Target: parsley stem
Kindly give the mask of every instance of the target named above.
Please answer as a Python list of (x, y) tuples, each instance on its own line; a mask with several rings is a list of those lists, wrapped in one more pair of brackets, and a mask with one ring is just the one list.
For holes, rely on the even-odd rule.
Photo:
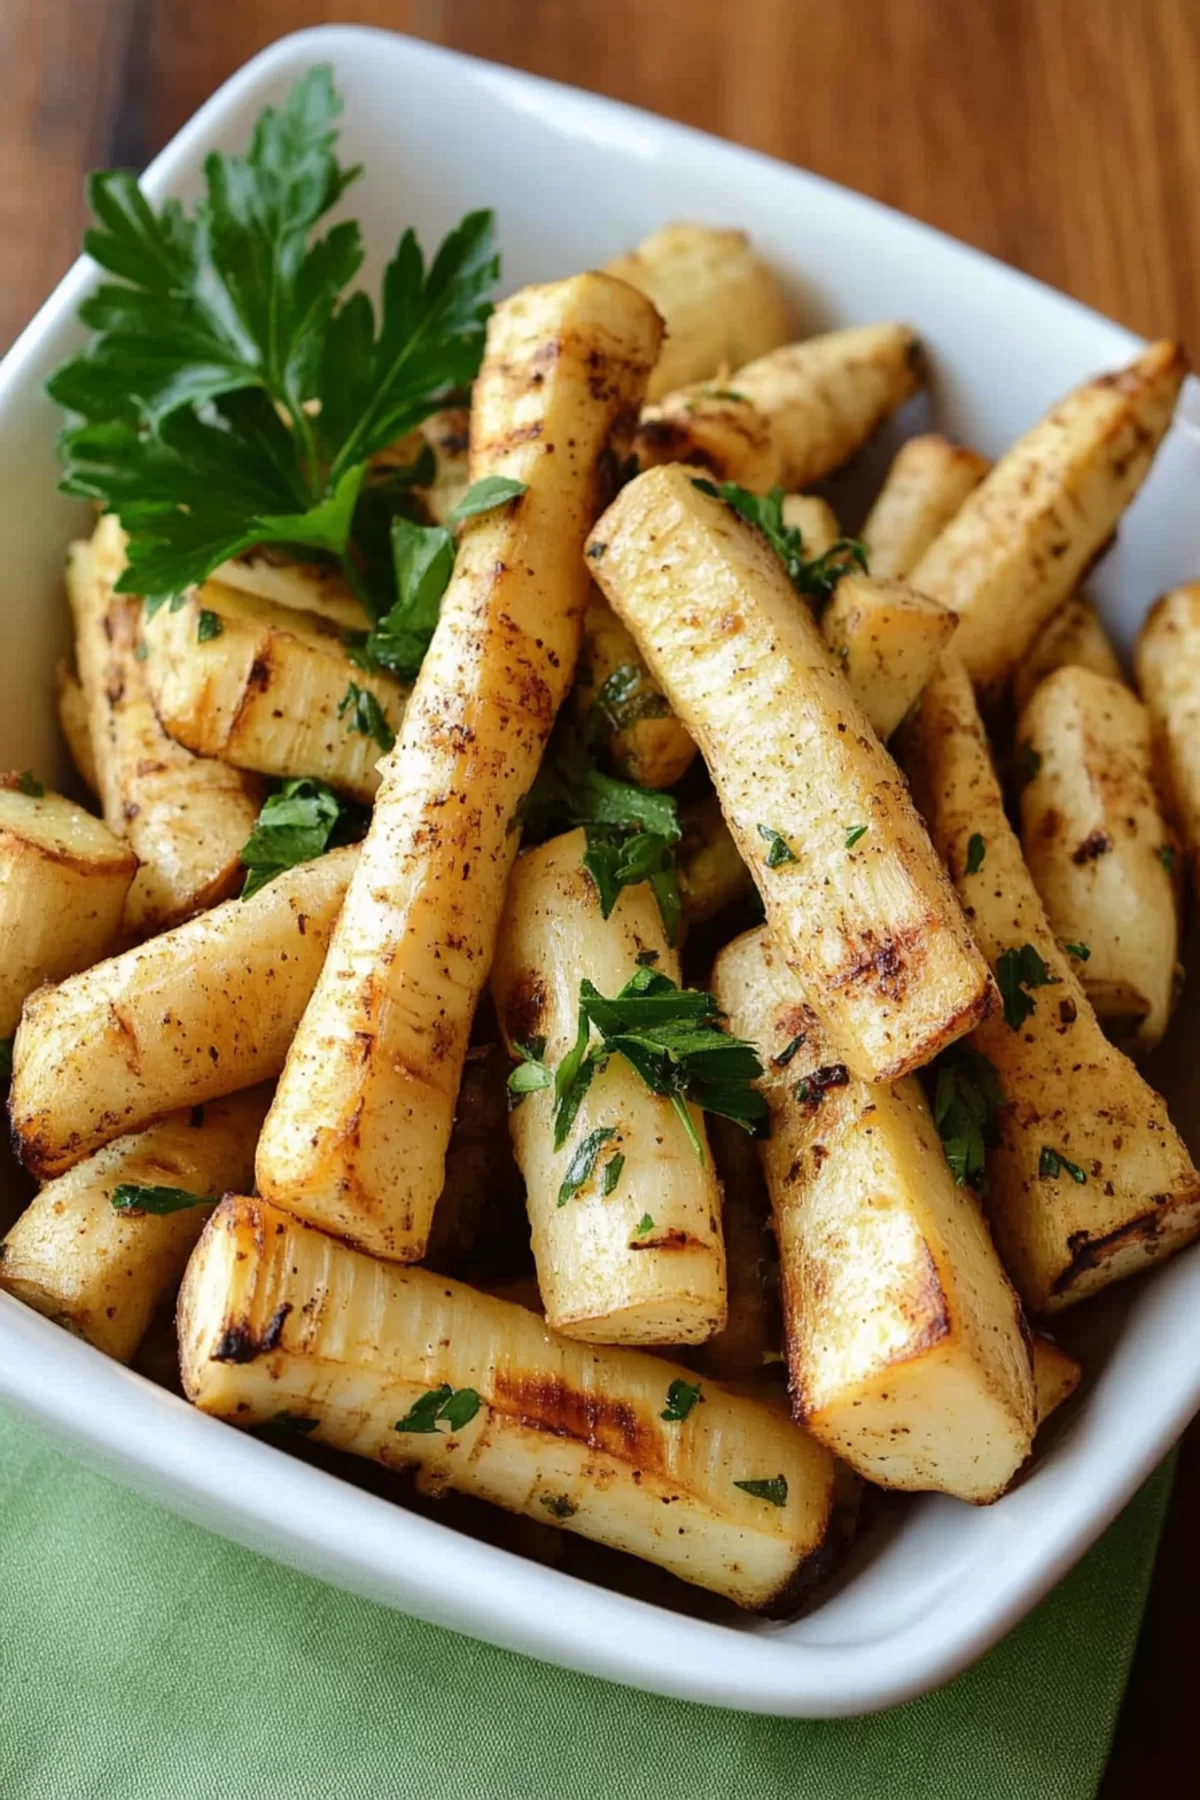
[(703, 1165), (704, 1159), (704, 1150), (691, 1116), (687, 1100), (683, 1095), (677, 1093), (671, 1096), (673, 1106), (683, 1125), (698, 1161)]

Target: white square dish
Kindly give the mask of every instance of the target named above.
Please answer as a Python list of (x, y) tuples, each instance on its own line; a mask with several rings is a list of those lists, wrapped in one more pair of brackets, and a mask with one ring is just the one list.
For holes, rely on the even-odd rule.
[[(1005, 1633), (1076, 1560), (1128, 1500), (1200, 1405), (1200, 1245), (1157, 1274), (1086, 1309), (1064, 1333), (1085, 1347), (1086, 1391), (1051, 1431), (1027, 1480), (986, 1510), (931, 1496), (912, 1502), (863, 1542), (841, 1579), (808, 1615), (790, 1624), (711, 1624), (610, 1592), (459, 1535), (209, 1419), (0, 1294), (0, 1396), (49, 1425), (74, 1451), (153, 1498), (255, 1549), (385, 1603), (535, 1656), (666, 1694), (772, 1714), (823, 1717), (860, 1713), (905, 1700), (950, 1678)], [(191, 190), (206, 151), (243, 145), (256, 115), (313, 62), (331, 62), (345, 105), (345, 160), (367, 165), (350, 203), (370, 249), (369, 285), (404, 225), (415, 223), (427, 247), (469, 207), (496, 206), (508, 288), (601, 262), (671, 217), (742, 225), (794, 288), (804, 331), (899, 317), (921, 330), (935, 371), (932, 411), (937, 425), (995, 455), (1080, 377), (1129, 360), (1139, 343), (1130, 333), (997, 263), (864, 199), (760, 156), (612, 103), (389, 34), (332, 26), (283, 39), (232, 78), (158, 158), (145, 180), (152, 197)], [(94, 276), (79, 263), (0, 365), (0, 565), (10, 569), (0, 747), (5, 764), (49, 769), (58, 755), (50, 670), (68, 635), (60, 566), (79, 512), (55, 493), (55, 410), (41, 392), (45, 377), (79, 341), (73, 312)], [(1127, 644), (1148, 602), (1168, 584), (1200, 573), (1200, 391), (1191, 383), (1172, 434), (1095, 585), (1112, 629)], [(1190, 1048), (1177, 1033), (1164, 1061), (1184, 1076), (1173, 1083), (1177, 1124), (1188, 1131)]]

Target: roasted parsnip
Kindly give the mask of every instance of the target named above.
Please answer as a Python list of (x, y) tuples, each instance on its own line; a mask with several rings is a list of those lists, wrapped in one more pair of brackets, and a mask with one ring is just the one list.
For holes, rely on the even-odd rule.
[[(669, 1099), (655, 1095), (629, 1063), (618, 1055), (590, 1083), (565, 1142), (556, 1150), (553, 1087), (527, 1093), (509, 1116), (513, 1144), (525, 1181), (535, 1260), (547, 1321), (553, 1328), (595, 1343), (677, 1344), (703, 1342), (726, 1323), (726, 1286), (720, 1191), (699, 1108), (688, 1107), (702, 1155), (697, 1155)], [(623, 888), (606, 921), (595, 884), (583, 864), (586, 835), (579, 829), (553, 839), (518, 859), (511, 878), (491, 982), (497, 1015), (510, 1048), (543, 1039), (546, 1065), (556, 1070), (577, 1039), (581, 980), (590, 979), (604, 996), (615, 995), (639, 969), (638, 955), (653, 956), (655, 969), (679, 984), (679, 960), (669, 943), (649, 884)], [(571, 1181), (588, 1146), (600, 1142), (585, 1178), (572, 1192)]]
[(416, 492), (433, 523), (445, 525), (454, 509), (463, 498), (469, 485), (469, 410), (464, 407), (444, 408), (424, 420), (419, 428), (422, 437), (433, 453), (435, 465), (434, 479), (429, 485), (416, 488)]
[(170, 738), (155, 715), (138, 655), (141, 602), (111, 593), (124, 562), (123, 538), (112, 516), (100, 520), (93, 541), (73, 544), (67, 561), (67, 587), (75, 622), (77, 663), (87, 703), (100, 800), (109, 829), (126, 839), (141, 863), (126, 900), (125, 929), (139, 937), (175, 924), (235, 891), (243, 874), (238, 856), (255, 823), (263, 794), (260, 780), (213, 760), (197, 757)]
[(1082, 1378), (1083, 1371), (1080, 1362), (1054, 1340), (1040, 1331), (1032, 1334), (1034, 1382), (1036, 1405), (1036, 1422), (1039, 1429), (1054, 1411), (1076, 1391)]
[(674, 786), (684, 775), (696, 756), (696, 748), (646, 669), (634, 639), (593, 584), (588, 597), (574, 696), (576, 710), (588, 717), (599, 700), (613, 721), (605, 736), (608, 751), (617, 767), (642, 786), (661, 788)]
[(867, 552), (871, 573), (879, 579), (905, 580), (918, 561), (984, 477), (992, 465), (974, 451), (935, 433), (911, 438), (900, 447), (860, 534)]
[(16, 1036), (10, 1106), (14, 1137), (25, 1165), (41, 1179), (58, 1175), (95, 1149), (180, 1107), (201, 1104), (276, 1076), (320, 969), (358, 850), (348, 846), (285, 872), (247, 901), (234, 900), (29, 998)]
[(771, 1107), (772, 1131), (760, 1147), (776, 1223), (792, 1403), (808, 1430), (862, 1475), (883, 1487), (938, 1490), (975, 1502), (993, 1501), (1004, 1491), (1030, 1451), (1034, 1427), (1034, 1389), (1030, 1350), (1019, 1301), (1001, 1266), (974, 1193), (955, 1184), (922, 1089), (913, 1077), (885, 1088), (849, 1077), (767, 934), (758, 930), (733, 941), (716, 958), (713, 989), (735, 1032), (756, 1042), (767, 1072), (762, 1084)]
[[(197, 754), (273, 777), (315, 776), (361, 800), (370, 800), (379, 784), (375, 765), (393, 740), (403, 716), (407, 692), (393, 676), (361, 670), (350, 658), (339, 626), (314, 611), (301, 611), (211, 581), (189, 594), (177, 608), (163, 607), (143, 625), (146, 680), (158, 717), (172, 737)], [(381, 721), (372, 732), (359, 729), (345, 702), (352, 683), (375, 697)]]
[(260, 1190), (309, 1220), (401, 1261), (423, 1254), (436, 1199), (472, 1017), (490, 966), (508, 876), (517, 848), (520, 803), (532, 782), (556, 713), (572, 678), (589, 583), (582, 545), (627, 420), (634, 416), (658, 348), (662, 324), (644, 296), (605, 275), (591, 274), (516, 294), (492, 313), (484, 362), (473, 392), (471, 478), (501, 474), (525, 484), (520, 497), (466, 522), (450, 584), (394, 750), (385, 761), (372, 823), (320, 981), (293, 1043), (258, 1150)]
[(422, 1269), (387, 1265), (351, 1249), (260, 1200), (229, 1198), (212, 1215), (184, 1276), (178, 1313), (184, 1391), (201, 1409), (243, 1426), (312, 1419), (311, 1438), (400, 1470), (412, 1468), (424, 1492), (460, 1491), (640, 1556), (750, 1608), (785, 1611), (828, 1563), (834, 1459), (788, 1420), (766, 1407), (705, 1383), (689, 1407), (670, 1403), (674, 1384), (695, 1387), (690, 1371), (645, 1352), (585, 1345), (550, 1331), (534, 1313)]
[(816, 495), (787, 494), (782, 501), (783, 526), (800, 530), (804, 556), (809, 559), (819, 558), (830, 550), (840, 535), (840, 528), (836, 515), (828, 502)]
[(675, 222), (645, 238), (632, 252), (605, 264), (605, 272), (632, 285), (650, 299), (667, 327), (659, 356), (647, 384), (647, 398), (652, 401), (676, 387), (717, 376), (720, 372), (760, 356), (788, 341), (791, 309), (773, 273), (752, 248), (746, 232)]
[(1179, 588), (1157, 601), (1145, 620), (1136, 646), (1135, 663), (1138, 685), (1152, 719), (1156, 761), (1173, 817), (1186, 848), (1194, 887), (1200, 887), (1200, 581)]
[(1013, 698), (1018, 711), (1023, 710), (1040, 682), (1059, 668), (1069, 666), (1082, 667), (1115, 681), (1123, 681), (1125, 677), (1111, 641), (1094, 604), (1082, 593), (1075, 593), (1053, 614), (1037, 635), (1014, 677)]
[(955, 632), (956, 618), (944, 606), (902, 583), (852, 572), (843, 577), (822, 616), (822, 628), (827, 642), (843, 666), (848, 683), (881, 738), (886, 740), (906, 715), (937, 666), (943, 649)]
[(969, 677), (951, 649), (903, 731), (902, 755), (935, 844), (949, 866), (979, 944), (998, 977), (1006, 1007), (978, 1027), (970, 1041), (993, 1064), (1005, 1101), (997, 1121), (998, 1146), (987, 1155), (988, 1208), (1004, 1262), (1031, 1310), (1057, 1311), (1172, 1254), (1200, 1231), (1200, 1179), (1158, 1096), (1103, 1034), (1077, 976), (1075, 960), (1059, 947), (1009, 825)]
[(830, 333), (785, 346), (739, 368), (727, 383), (680, 388), (646, 409), (634, 445), (641, 467), (684, 461), (762, 494), (779, 485), (788, 491), (808, 487), (847, 461), (881, 422), (913, 392), (922, 379), (918, 343), (906, 326), (887, 324)]
[(314, 614), (345, 631), (369, 629), (370, 618), (336, 566), (313, 563), (298, 563), (286, 557), (276, 546), (263, 546), (221, 564), (212, 577), (213, 584), (273, 603), (290, 611)]
[(894, 1079), (923, 1063), (985, 1016), (993, 1001), (987, 970), (904, 785), (806, 607), (800, 604), (777, 555), (728, 508), (695, 487), (695, 471), (670, 465), (647, 472), (625, 487), (593, 531), (588, 550), (607, 597), (634, 634), (657, 681), (705, 756), (736, 845), (759, 885), (770, 925), (847, 1066), (867, 1079)]
[[(130, 1362), (157, 1308), (171, 1298), (216, 1197), (251, 1181), (256, 1136), (269, 1100), (269, 1090), (261, 1088), (168, 1116), (148, 1129), (110, 1143), (43, 1188), (0, 1244), (0, 1286), (122, 1363)], [(139, 1208), (120, 1210), (112, 1204), (116, 1188), (125, 1184), (178, 1191), (158, 1197), (172, 1208), (159, 1214)], [(200, 1204), (186, 1206), (183, 1194), (197, 1195)]]
[(98, 778), (91, 740), (87, 702), (79, 679), (70, 663), (61, 658), (55, 669), (57, 705), (61, 731), (77, 774), (92, 794), (98, 793)]
[(977, 686), (992, 694), (1001, 689), (1024, 658), (1041, 627), (1067, 597), (1112, 534), (1122, 512), (1139, 489), (1170, 422), (1188, 364), (1179, 345), (1163, 341), (1150, 347), (1127, 368), (1086, 382), (1057, 405), (1000, 460), (910, 572), (911, 584), (959, 614), (956, 648)]
[(1163, 1036), (1174, 1004), (1179, 933), (1174, 881), (1166, 866), (1175, 854), (1153, 788), (1150, 718), (1147, 710), (1126, 685), (1070, 664), (1050, 675), (1036, 688), (1017, 725), (1018, 759), (1028, 775), (1020, 796), (1023, 854), (1053, 931), (1072, 959), (1085, 993), (1110, 1036), (1134, 1053), (1147, 1053)]
[(43, 982), (58, 981), (95, 962), (110, 948), (119, 931), (126, 897), (138, 865), (128, 846), (110, 832), (103, 822), (60, 795), (39, 788), (26, 778), (0, 777), (0, 1037), (13, 1033), (26, 997)]

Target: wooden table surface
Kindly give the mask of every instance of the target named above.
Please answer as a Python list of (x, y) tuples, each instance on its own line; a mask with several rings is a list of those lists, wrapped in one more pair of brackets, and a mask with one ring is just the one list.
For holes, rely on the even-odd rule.
[[(1200, 22), (1199, 0), (692, 0), (376, 0), (348, 6), (295, 0), (0, 0), (0, 60), (10, 87), (0, 122), (0, 240), (5, 244), (5, 279), (0, 294), (0, 344), (6, 344), (74, 258), (84, 223), (81, 176), (88, 166), (144, 163), (228, 74), (272, 39), (306, 25), (345, 20), (382, 24), (631, 102), (748, 144), (882, 199), (1038, 276), (1147, 335), (1177, 335), (1200, 346)], [(1102, 1800), (1196, 1793), (1190, 1711), (1200, 1563), (1192, 1521), (1200, 1499), (1200, 1436), (1185, 1441), (1177, 1491)]]

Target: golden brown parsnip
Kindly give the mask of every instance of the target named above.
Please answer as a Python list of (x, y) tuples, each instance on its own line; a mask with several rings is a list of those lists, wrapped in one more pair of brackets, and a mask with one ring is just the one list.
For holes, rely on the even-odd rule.
[(1157, 601), (1144, 622), (1135, 653), (1136, 678), (1152, 720), (1156, 762), (1176, 826), (1182, 835), (1190, 864), (1193, 886), (1200, 886), (1200, 581), (1180, 587)]
[(767, 1072), (761, 1084), (771, 1107), (772, 1132), (760, 1147), (774, 1212), (793, 1405), (808, 1430), (867, 1479), (886, 1487), (947, 1492), (978, 1504), (994, 1500), (1004, 1491), (1029, 1453), (1035, 1424), (1032, 1360), (1019, 1301), (1001, 1266), (974, 1193), (955, 1184), (924, 1094), (913, 1077), (886, 1087), (857, 1081), (841, 1065), (768, 935), (759, 929), (736, 940), (716, 958), (713, 989), (735, 1032), (756, 1043)]
[(1017, 725), (1018, 757), (1029, 774), (1021, 793), (1021, 839), (1026, 862), (1059, 944), (1078, 947), (1072, 954), (1080, 983), (1109, 1034), (1132, 1053), (1145, 1054), (1162, 1038), (1174, 1005), (1179, 932), (1173, 877), (1166, 866), (1174, 852), (1153, 788), (1150, 718), (1146, 709), (1125, 684), (1070, 664), (1055, 671), (1036, 688)]
[(631, 779), (646, 787), (669, 788), (681, 779), (696, 756), (696, 748), (650, 677), (632, 636), (592, 584), (585, 613), (574, 700), (577, 713), (586, 719), (602, 693), (613, 721), (604, 741), (615, 765)]
[(247, 901), (233, 900), (29, 998), (16, 1036), (10, 1110), (15, 1141), (25, 1165), (41, 1179), (56, 1175), (120, 1134), (139, 1130), (165, 1113), (226, 1095), (276, 1076), (318, 975), (358, 850), (347, 846), (282, 874)]
[(17, 775), (0, 777), (0, 1037), (12, 1035), (26, 997), (43, 982), (59, 980), (89, 966), (105, 953), (118, 935), (126, 897), (138, 865), (132, 851), (99, 820), (69, 800), (48, 790), (33, 794), (21, 791)]
[[(396, 1470), (412, 1469), (423, 1492), (459, 1491), (656, 1562), (681, 1577), (758, 1610), (786, 1610), (828, 1563), (834, 1480), (833, 1458), (770, 1408), (706, 1384), (683, 1420), (664, 1420), (672, 1381), (695, 1384), (690, 1371), (642, 1351), (584, 1345), (549, 1330), (534, 1312), (419, 1268), (390, 1265), (354, 1251), (260, 1200), (228, 1198), (214, 1212), (186, 1271), (178, 1311), (184, 1392), (202, 1410), (249, 1428), (286, 1413), (317, 1420), (311, 1437)], [(445, 1387), (462, 1413), (429, 1432), (397, 1429), (419, 1401)], [(769, 1498), (739, 1488), (746, 1481), (771, 1483)]]
[[(216, 1196), (247, 1184), (252, 1177), (255, 1142), (270, 1096), (265, 1087), (171, 1115), (139, 1133), (118, 1138), (43, 1188), (0, 1243), (0, 1287), (124, 1364), (131, 1360), (158, 1307), (171, 1299)], [(112, 1192), (121, 1184), (168, 1187), (209, 1198), (210, 1202), (161, 1214), (114, 1209)]]
[(363, 630), (369, 628), (370, 618), (336, 566), (316, 563), (299, 563), (285, 556), (277, 546), (260, 546), (220, 565), (211, 578), (212, 582), (290, 610), (317, 615), (344, 630)]
[[(993, 1063), (1006, 1103), (998, 1121), (998, 1146), (988, 1155), (988, 1207), (1002, 1257), (1030, 1309), (1055, 1312), (1172, 1254), (1200, 1231), (1200, 1180), (1161, 1099), (1103, 1034), (1069, 957), (1058, 946), (1009, 824), (968, 674), (951, 649), (902, 733), (902, 754), (935, 844), (948, 864), (980, 947), (1008, 990), (1011, 1025), (1001, 1011), (977, 1028), (970, 1043)], [(1051, 984), (1013, 987), (1022, 954), (1040, 958)], [(981, 839), (982, 861), (970, 856), (972, 838)]]
[(1114, 681), (1124, 681), (1125, 677), (1111, 641), (1094, 604), (1080, 591), (1071, 596), (1050, 618), (1037, 635), (1014, 677), (1013, 700), (1018, 711), (1023, 710), (1038, 684), (1058, 668), (1069, 666), (1083, 667)]
[[(599, 1343), (683, 1344), (704, 1342), (726, 1323), (726, 1290), (720, 1190), (699, 1107), (688, 1108), (704, 1157), (698, 1158), (669, 1099), (655, 1095), (625, 1058), (615, 1057), (591, 1082), (563, 1148), (555, 1150), (553, 1087), (527, 1094), (509, 1115), (512, 1141), (525, 1181), (538, 1280), (548, 1323), (556, 1330)], [(491, 986), (498, 1019), (515, 1060), (515, 1044), (545, 1039), (545, 1062), (555, 1070), (577, 1039), (581, 980), (587, 979), (610, 998), (638, 971), (639, 953), (654, 953), (656, 969), (680, 983), (679, 957), (669, 945), (650, 885), (623, 888), (607, 920), (602, 915), (597, 888), (583, 865), (586, 833), (576, 829), (524, 854), (514, 867), (498, 939)], [(598, 1147), (588, 1180), (565, 1201), (562, 1189), (576, 1158), (598, 1131), (610, 1134)]]
[(435, 456), (435, 476), (429, 486), (417, 487), (416, 492), (433, 523), (445, 526), (451, 513), (463, 498), (469, 485), (469, 453), (470, 413), (467, 407), (444, 408), (424, 420), (418, 429)]
[(850, 687), (883, 741), (887, 739), (901, 722), (936, 669), (942, 652), (957, 629), (955, 615), (935, 601), (899, 581), (878, 579), (856, 572), (843, 576), (821, 618), (822, 629), (827, 643), (840, 661)]
[[(188, 594), (177, 610), (164, 606), (141, 628), (148, 651), (144, 674), (158, 717), (171, 736), (196, 754), (274, 777), (314, 776), (361, 800), (370, 800), (378, 786), (377, 763), (399, 727), (407, 698), (405, 687), (390, 674), (366, 672), (351, 661), (339, 626), (314, 611), (302, 611), (210, 581)], [(375, 733), (354, 729), (354, 713), (345, 711), (351, 684), (375, 696), (384, 725)]]
[(1080, 1362), (1053, 1339), (1041, 1332), (1033, 1332), (1032, 1336), (1034, 1381), (1036, 1401), (1036, 1422), (1039, 1429), (1056, 1409), (1075, 1392), (1082, 1379), (1083, 1371)]
[(91, 740), (87, 701), (77, 674), (67, 659), (60, 659), (55, 669), (57, 705), (60, 727), (77, 774), (92, 794), (98, 793), (98, 778)]
[(394, 750), (385, 761), (372, 823), (320, 981), (293, 1043), (259, 1147), (258, 1186), (298, 1215), (398, 1261), (422, 1256), (437, 1195), (471, 1023), (490, 966), (509, 873), (519, 842), (520, 805), (533, 782), (556, 712), (571, 683), (589, 585), (582, 544), (657, 352), (662, 325), (648, 301), (625, 283), (591, 274), (515, 294), (491, 314), (486, 355), (473, 392), (471, 476), (505, 475), (526, 484), (521, 496), (465, 522), (451, 581)]
[(904, 325), (888, 324), (829, 333), (785, 346), (741, 367), (725, 384), (680, 388), (645, 410), (634, 447), (642, 468), (684, 460), (761, 494), (776, 486), (791, 490), (807, 487), (843, 464), (922, 381), (919, 348), (914, 334)]
[(633, 633), (656, 679), (704, 755), (736, 844), (760, 888), (769, 922), (847, 1065), (868, 1079), (893, 1079), (922, 1064), (984, 1016), (993, 1001), (987, 970), (898, 772), (855, 699), (808, 608), (800, 604), (777, 555), (731, 509), (697, 489), (692, 469), (665, 465), (628, 484), (593, 530), (589, 545), (598, 581)]
[(911, 438), (900, 447), (860, 534), (866, 550), (871, 574), (881, 579), (905, 580), (914, 566), (988, 472), (991, 463), (977, 453), (936, 433)]
[(1000, 460), (910, 572), (911, 584), (959, 614), (956, 648), (977, 686), (992, 694), (1004, 687), (1048, 618), (1069, 595), (1110, 536), (1144, 478), (1170, 422), (1188, 364), (1180, 345), (1163, 341), (1150, 347), (1125, 369), (1087, 381), (1061, 401)]
[(665, 323), (665, 337), (647, 384), (647, 398), (652, 401), (676, 387), (717, 376), (721, 370), (736, 367), (788, 341), (791, 309), (773, 273), (753, 249), (745, 232), (676, 221), (646, 238), (632, 252), (605, 264), (605, 273), (631, 284), (650, 299)]
[(193, 754), (170, 738), (155, 714), (138, 654), (141, 601), (113, 594), (111, 584), (124, 566), (124, 540), (114, 517), (101, 518), (92, 541), (72, 544), (67, 563), (67, 587), (75, 623), (78, 671), (87, 701), (100, 798), (106, 823), (115, 834), (126, 838), (141, 864), (126, 900), (125, 930), (136, 938), (173, 925), (235, 892), (243, 876), (240, 854), (257, 818), (264, 790), (258, 778)]
[(840, 535), (840, 528), (836, 515), (828, 502), (816, 495), (787, 494), (782, 501), (782, 514), (784, 526), (800, 530), (804, 557), (810, 560), (818, 558), (830, 550)]
[(724, 820), (716, 794), (711, 794), (681, 811), (680, 820), (682, 833), (677, 862), (680, 893), (685, 918), (693, 924), (711, 919), (753, 891), (753, 879)]

